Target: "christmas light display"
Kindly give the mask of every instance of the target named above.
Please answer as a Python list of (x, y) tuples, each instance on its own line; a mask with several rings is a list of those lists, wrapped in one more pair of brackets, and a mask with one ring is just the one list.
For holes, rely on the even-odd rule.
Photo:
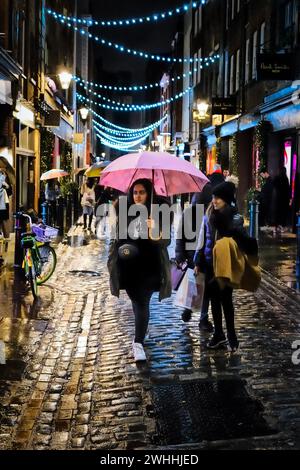
[(130, 105), (113, 101), (100, 95), (98, 96), (107, 101), (117, 105), (118, 106), (113, 106), (104, 104), (86, 97), (78, 93), (76, 94), (77, 98), (80, 102), (87, 102), (106, 109), (131, 112), (136, 111), (141, 111), (154, 108), (161, 107), (172, 102), (182, 98), (185, 95), (190, 92), (191, 88), (192, 87), (188, 87), (184, 92), (181, 92), (169, 99), (155, 103), (150, 104), (146, 105)]
[(188, 57), (178, 58), (161, 56), (161, 55), (150, 53), (129, 48), (123, 45), (118, 44), (107, 40), (102, 37), (94, 35), (86, 29), (82, 29), (75, 26), (67, 20), (63, 19), (59, 19), (57, 13), (52, 12), (53, 17), (57, 20), (78, 32), (83, 35), (88, 36), (89, 39), (92, 39), (99, 44), (108, 47), (113, 48), (119, 52), (128, 54), (145, 59), (172, 63), (196, 63), (201, 62), (204, 66), (208, 66), (216, 61), (220, 56), (217, 54), (213, 56), (201, 58), (197, 57), (192, 58)]
[(106, 27), (127, 26), (131, 26), (166, 20), (176, 15), (181, 15), (187, 12), (190, 8), (195, 9), (206, 3), (206, 0), (199, 0), (194, 2), (191, 4), (185, 4), (179, 7), (162, 12), (158, 13), (151, 14), (146, 16), (135, 18), (118, 19), (108, 20), (98, 20), (90, 19), (88, 20), (75, 17), (70, 17), (57, 13), (50, 9), (47, 9), (47, 13), (54, 16), (55, 14), (59, 20), (69, 21), (77, 24), (82, 24), (89, 27), (96, 26)]
[[(135, 92), (147, 90), (155, 88), (161, 87), (159, 82), (148, 84), (142, 85), (120, 86), (104, 84), (101, 84), (84, 80), (79, 77), (74, 76), (73, 78), (76, 82), (78, 84), (86, 89), (89, 87), (93, 87), (98, 88), (105, 90), (117, 91), (124, 92), (122, 91), (129, 92), (127, 91)], [(174, 82), (177, 80), (182, 80), (182, 79), (193, 75), (193, 72), (199, 70), (196, 68), (194, 70), (175, 77), (170, 77), (170, 81)]]

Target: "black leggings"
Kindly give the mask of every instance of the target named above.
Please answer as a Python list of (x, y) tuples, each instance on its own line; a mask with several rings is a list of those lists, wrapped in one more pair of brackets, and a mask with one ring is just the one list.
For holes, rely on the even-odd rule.
[(141, 290), (127, 288), (126, 290), (129, 297), (132, 303), (133, 310), (135, 317), (135, 342), (143, 344), (147, 330), (149, 321), (150, 313), (150, 300), (154, 290), (144, 289), (139, 289)]
[[(87, 219), (88, 215), (86, 214), (83, 215), (84, 223), (84, 228), (86, 228), (87, 224)], [(89, 228), (91, 228), (92, 221), (93, 217), (93, 214), (89, 216)]]
[(222, 324), (222, 307), (225, 319), (227, 332), (227, 336), (229, 340), (235, 340), (236, 338), (235, 328), (234, 321), (234, 309), (232, 296), (233, 292), (232, 288), (228, 286), (221, 290), (217, 281), (215, 280), (207, 283), (207, 295), (211, 301), (212, 314), (214, 323), (215, 331), (215, 336), (219, 337), (224, 335)]

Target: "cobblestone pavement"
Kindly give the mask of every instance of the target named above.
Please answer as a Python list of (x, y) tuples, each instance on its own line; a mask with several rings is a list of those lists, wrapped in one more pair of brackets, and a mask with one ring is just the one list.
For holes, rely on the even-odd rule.
[(82, 233), (78, 227), (73, 234), (73, 246), (60, 244), (58, 248), (58, 266), (54, 276), (41, 291), (42, 300), (30, 317), (5, 314), (0, 323), (0, 337), (6, 344), (7, 365), (0, 366), (0, 449), (158, 449), (163, 447), (157, 441), (157, 422), (154, 414), (151, 391), (155, 384), (170, 381), (178, 383), (197, 379), (236, 378), (244, 380), (250, 396), (263, 402), (265, 420), (277, 433), (269, 436), (178, 445), (176, 448), (242, 448), (269, 449), (300, 448), (300, 366), (292, 363), (292, 342), (300, 339), (299, 322), (300, 295), (269, 275), (265, 275), (261, 288), (256, 295), (239, 291), (235, 294), (237, 326), (241, 347), (240, 355), (230, 356), (226, 351), (208, 352), (204, 347), (207, 335), (199, 332), (196, 314), (188, 325), (181, 322), (179, 309), (172, 306), (172, 298), (160, 304), (153, 296), (151, 321), (146, 346), (148, 365), (140, 366), (135, 365), (131, 352), (131, 344), (134, 325), (130, 302), (124, 293), (119, 300), (110, 295), (106, 265), (108, 245), (106, 241), (90, 239), (81, 247)]

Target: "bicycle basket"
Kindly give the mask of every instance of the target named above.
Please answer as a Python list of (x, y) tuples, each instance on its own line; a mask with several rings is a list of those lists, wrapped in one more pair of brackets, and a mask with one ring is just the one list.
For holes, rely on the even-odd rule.
[(35, 237), (39, 240), (42, 240), (46, 238), (45, 235), (45, 227), (36, 224), (32, 224), (32, 232), (37, 236)]
[(50, 239), (55, 238), (58, 236), (59, 230), (56, 228), (49, 226), (45, 226), (45, 236)]

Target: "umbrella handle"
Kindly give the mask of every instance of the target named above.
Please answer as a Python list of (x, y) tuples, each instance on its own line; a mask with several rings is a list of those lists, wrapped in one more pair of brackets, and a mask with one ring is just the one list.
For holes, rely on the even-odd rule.
[(153, 237), (152, 234), (152, 229), (149, 229), (149, 239), (153, 241), (158, 241), (162, 239), (162, 232), (160, 232), (160, 236), (158, 237)]

